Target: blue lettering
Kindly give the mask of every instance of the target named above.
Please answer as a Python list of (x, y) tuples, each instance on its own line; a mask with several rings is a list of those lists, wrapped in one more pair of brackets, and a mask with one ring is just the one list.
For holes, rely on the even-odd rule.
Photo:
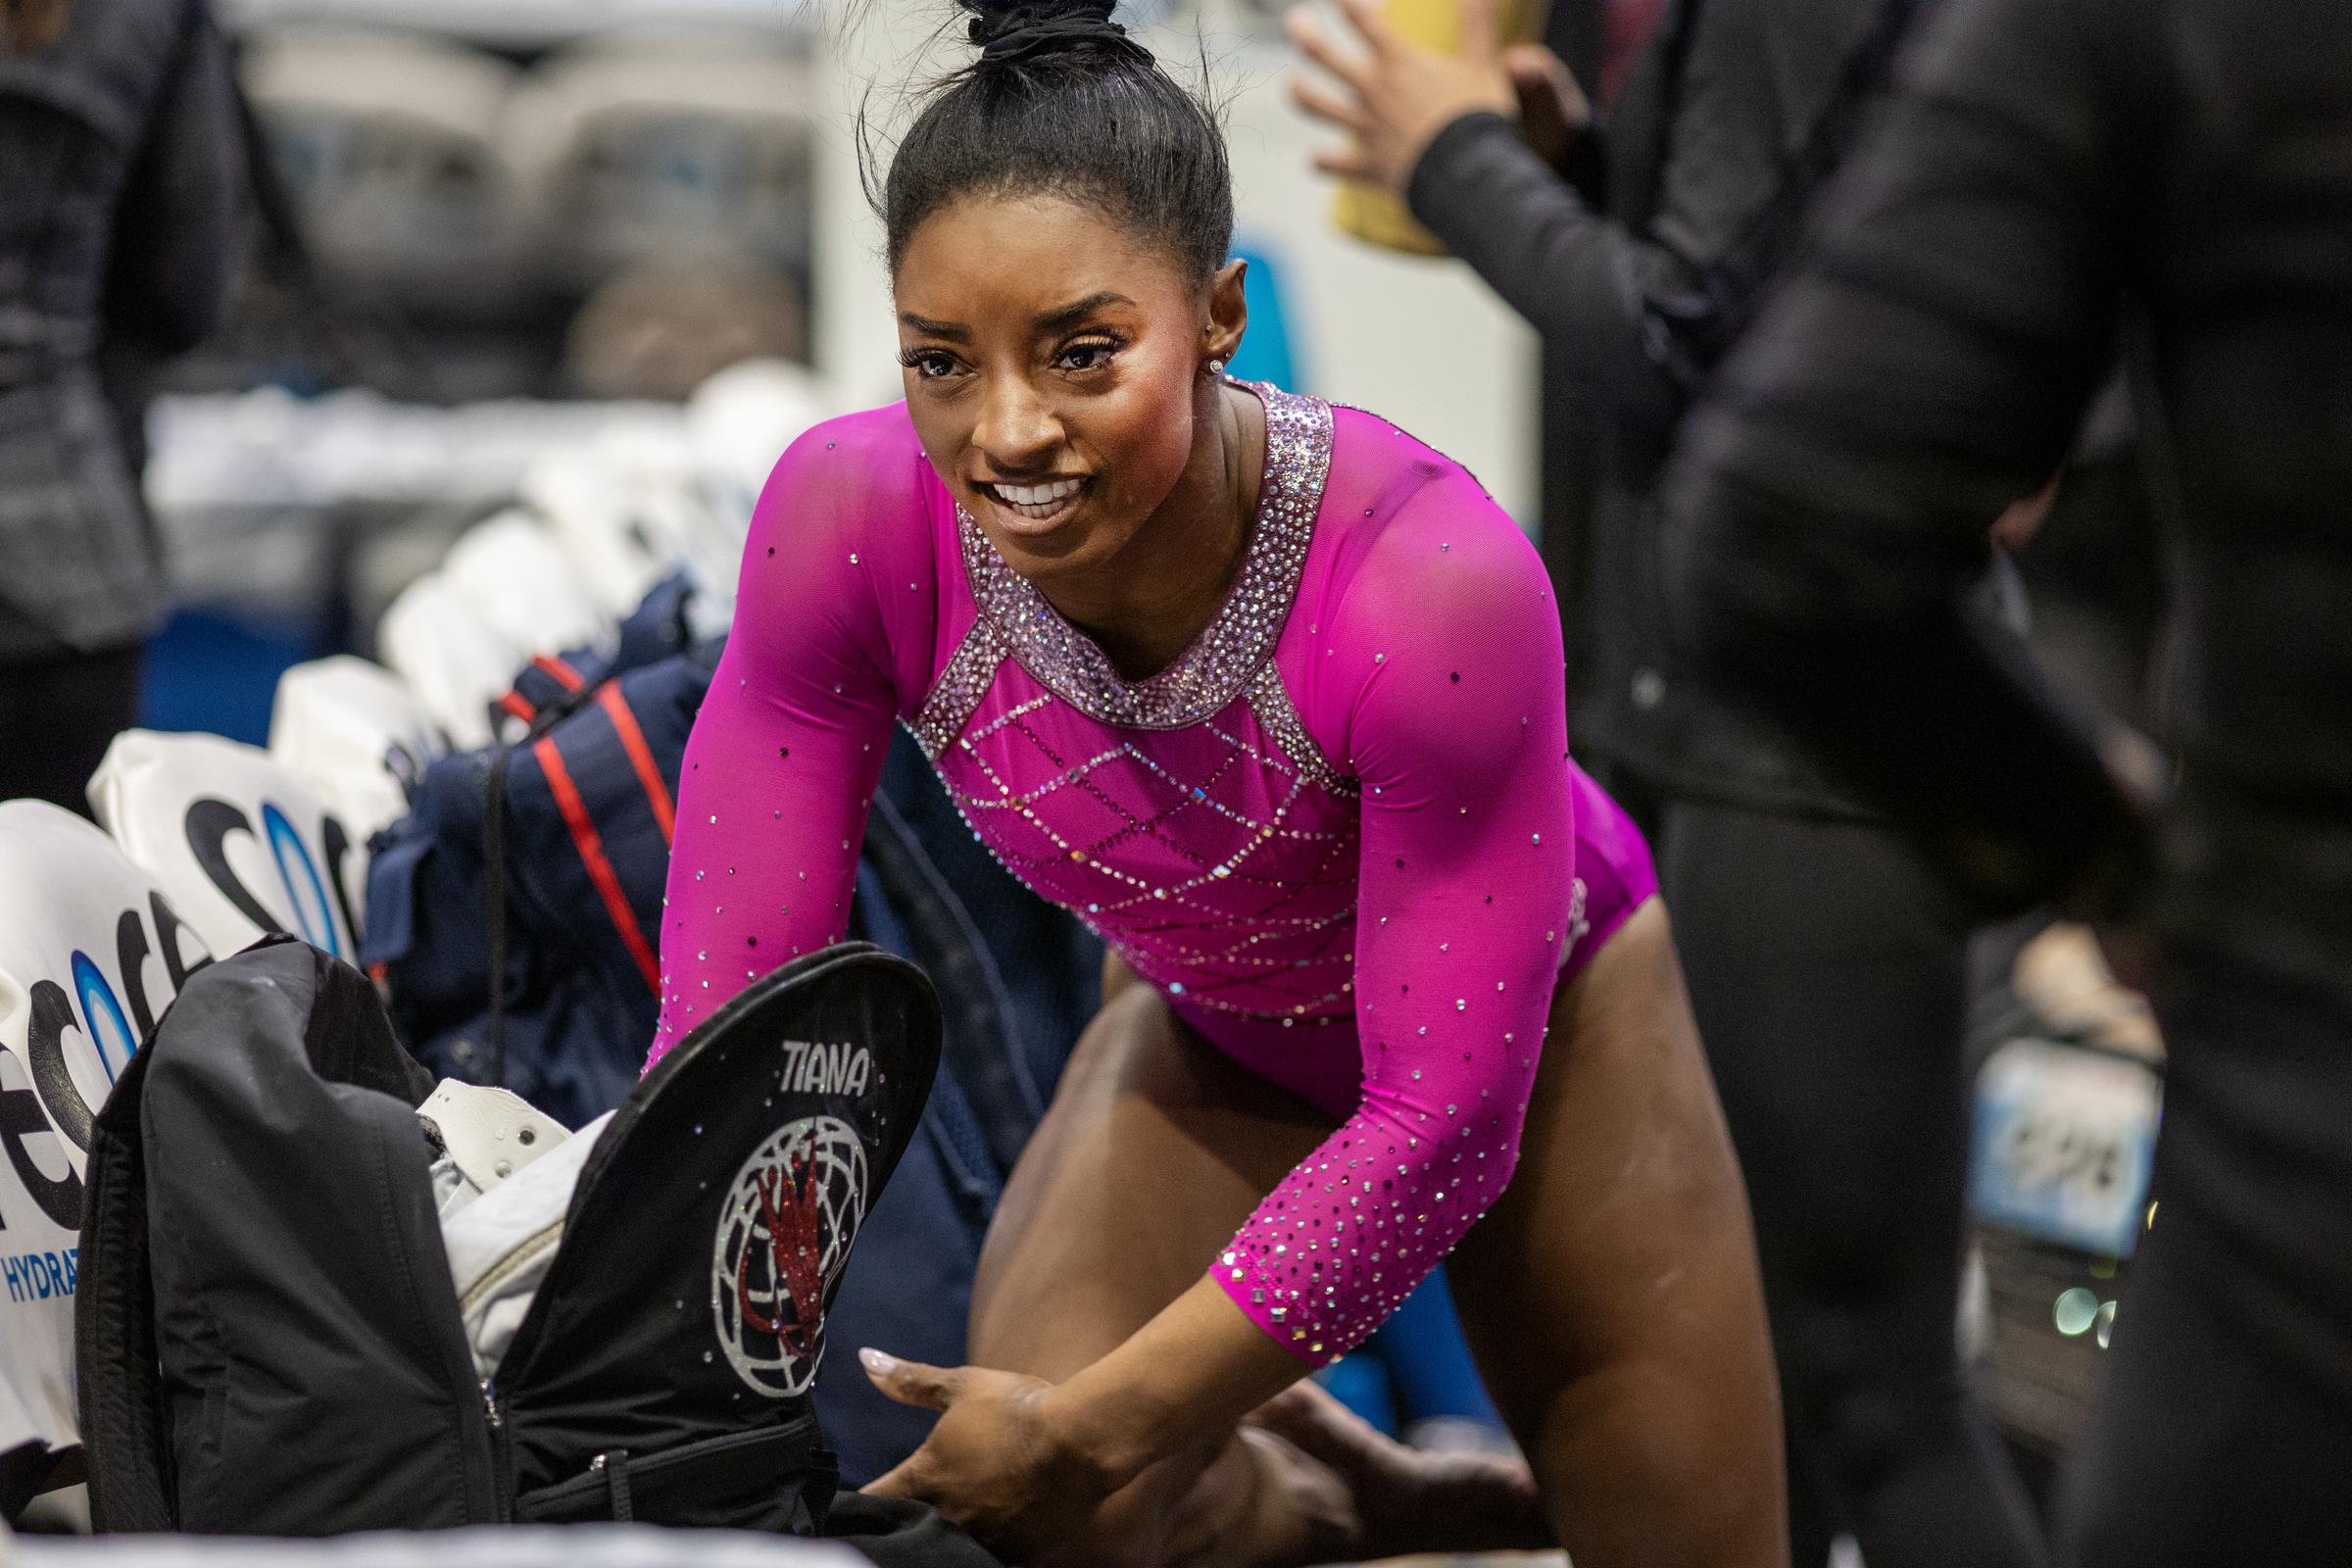
[(340, 942), (326, 889), (315, 860), (283, 811), (274, 804), (263, 803), (262, 813), (267, 839), (304, 938), (335, 956), (341, 956)]
[(72, 954), (73, 978), (95, 1054), (112, 1084), (119, 1072), (116, 1063), (109, 1060), (109, 1043), (114, 1044), (120, 1063), (126, 1066), (139, 1042), (107, 977), (88, 956), (77, 950)]
[(74, 1295), (77, 1285), (78, 1252), (76, 1249), (62, 1252), (41, 1252), (0, 1256), (0, 1280), (4, 1280), (10, 1300), (20, 1303)]

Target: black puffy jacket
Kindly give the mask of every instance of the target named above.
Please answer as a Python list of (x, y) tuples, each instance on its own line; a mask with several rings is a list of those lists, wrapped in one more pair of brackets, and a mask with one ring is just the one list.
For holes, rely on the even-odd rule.
[(1605, 155), (1579, 148), (1571, 168), (1600, 173), (1575, 184), (1525, 147), (1509, 120), (1471, 114), (1441, 131), (1414, 170), (1408, 193), (1414, 214), (1544, 334), (1546, 365), (1581, 381), (1596, 424), (1597, 453), (1546, 452), (1546, 464), (1590, 462), (1597, 481), (1585, 538), (1544, 542), (1558, 584), (1571, 668), (1571, 736), (1581, 758), (1609, 770), (1630, 768), (1649, 785), (1760, 807), (1861, 813), (1859, 800), (1827, 779), (1767, 716), (1708, 690), (1674, 661), (1668, 629), (1655, 481), (1690, 401), (1753, 317), (1774, 275), (1793, 252), (1812, 197), (1832, 173), (1883, 81), (1891, 49), (1921, 0), (1673, 0), (1605, 129)]
[(2178, 792), (2162, 822), (2161, 924), (2336, 980), (2352, 969), (2352, 7), (2309, 0), (1955, 0), (1915, 50), (1893, 112), (1840, 184), (1817, 250), (1722, 374), (1714, 406), (1693, 422), (1680, 492), (1679, 570), (1692, 638), (1727, 677), (1747, 681), (1855, 780), (1898, 809), (1993, 902), (2023, 903), (2128, 855), (2133, 828), (2086, 731), (2027, 668), (1973, 636), (1953, 606), (1984, 513), (2053, 472), (2124, 332), (2167, 518), (2173, 578), (2165, 703), (2180, 757)]

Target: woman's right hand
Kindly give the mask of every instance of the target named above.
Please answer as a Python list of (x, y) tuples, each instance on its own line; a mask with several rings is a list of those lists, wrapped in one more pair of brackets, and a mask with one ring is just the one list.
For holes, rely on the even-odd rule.
[(1048, 1397), (1056, 1387), (1039, 1378), (977, 1367), (941, 1368), (900, 1359), (867, 1348), (859, 1359), (880, 1392), (900, 1402), (939, 1411), (942, 1417), (918, 1450), (862, 1490), (869, 1494), (923, 1500), (1007, 1560), (1021, 1561), (1077, 1535), (1120, 1480), (1094, 1463), (1052, 1418)]

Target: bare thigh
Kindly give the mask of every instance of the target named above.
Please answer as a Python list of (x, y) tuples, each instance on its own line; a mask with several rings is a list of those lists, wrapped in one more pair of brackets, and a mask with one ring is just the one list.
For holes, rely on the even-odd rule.
[(1060, 1380), (1112, 1350), (1199, 1279), (1254, 1207), (1335, 1126), (1328, 1116), (1235, 1064), (1175, 1019), (1160, 997), (1146, 986), (1120, 987), (1084, 1034), (1051, 1108), (1015, 1167), (987, 1239), (975, 1280), (969, 1348), (974, 1363)]
[(1786, 1560), (1778, 1396), (1745, 1196), (1686, 1000), (1663, 906), (1653, 900), (1635, 914), (1583, 973), (1557, 993), (1513, 1181), (1447, 1264), (1472, 1351), (1511, 1430), (1531, 1460), (1560, 1539), (1579, 1568), (1634, 1563), (1768, 1564)]
[[(1689, 1014), (1662, 909), (1653, 902), (1626, 924), (1582, 976), (1558, 990), (1513, 1182), (1448, 1265), (1470, 1344), (1580, 1568), (1635, 1563), (1771, 1565), (1785, 1560), (1778, 1401), (1743, 1192)], [(1178, 1022), (1148, 987), (1114, 985), (1006, 1189), (976, 1278), (969, 1352), (974, 1363), (1061, 1380), (1116, 1348), (1198, 1279), (1261, 1199), (1333, 1130), (1330, 1117), (1233, 1063)], [(1123, 1535), (1136, 1562), (1159, 1549), (1149, 1529), (1216, 1462), (1236, 1462), (1230, 1448), (1163, 1465), (1124, 1496), (1105, 1534)]]
[[(1331, 1118), (1234, 1064), (1175, 1019), (1157, 993), (1113, 974), (1105, 1005), (1083, 1037), (1047, 1115), (1016, 1165), (988, 1236), (975, 1280), (968, 1348), (972, 1363), (1061, 1381), (1118, 1347), (1199, 1279), (1262, 1198), (1334, 1128)], [(1153, 1466), (1103, 1505), (1087, 1538), (1066, 1544), (1054, 1562), (1146, 1568), (1180, 1552), (1172, 1540), (1182, 1502), (1196, 1501), (1185, 1526), (1197, 1532), (1204, 1519), (1238, 1524), (1259, 1494), (1250, 1458), (1237, 1438), (1173, 1456)], [(1272, 1536), (1289, 1539), (1298, 1521), (1276, 1520)], [(1296, 1551), (1276, 1547), (1273, 1556), (1300, 1561)]]

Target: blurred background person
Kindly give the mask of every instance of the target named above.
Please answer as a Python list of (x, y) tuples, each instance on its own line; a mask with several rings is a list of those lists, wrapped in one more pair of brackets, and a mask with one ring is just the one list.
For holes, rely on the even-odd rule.
[(190, 348), (212, 329), (231, 278), (243, 157), (222, 49), (200, 0), (5, 0), (0, 5), (0, 799), (32, 796), (83, 810), (82, 787), (113, 736), (136, 716), (143, 644), (167, 612), (163, 559), (139, 490), (137, 374), (141, 362)]
[(2170, 1052), (2152, 1220), (2116, 1326), (2110, 1379), (2068, 1487), (2063, 1554), (2087, 1565), (2352, 1559), (2352, 1519), (2339, 1491), (2352, 1461), (2352, 390), (2341, 369), (2352, 347), (2352, 12), (2291, 0), (1956, 0), (1920, 45), (1905, 93), (1841, 188), (1818, 249), (1742, 350), (1689, 434), (1673, 557), (1689, 636), (1713, 668), (1765, 697), (1840, 772), (1886, 803), (1977, 906), (1995, 913), (2063, 894), (2108, 908), (2148, 856), (2153, 759), (1972, 623), (1960, 591), (1983, 565), (1982, 513), (2037, 488), (2059, 463), (2121, 340), (2128, 349), (2172, 572), (2161, 705), (2180, 762), (2171, 803), (2153, 815), (2154, 996)]
[(1958, 1368), (1953, 1330), (1964, 1240), (1968, 922), (1923, 859), (1863, 799), (1820, 770), (1773, 722), (1673, 663), (1661, 586), (1656, 478), (1687, 409), (1752, 317), (1879, 92), (1919, 0), (1681, 0), (1667, 9), (1602, 134), (1571, 74), (1543, 47), (1496, 48), (1492, 0), (1464, 0), (1464, 50), (1453, 57), (1404, 42), (1369, 0), (1341, 0), (1363, 48), (1345, 47), (1299, 16), (1293, 33), (1329, 77), (1297, 84), (1299, 106), (1349, 136), (1317, 167), (1404, 195), (1415, 217), (1544, 334), (1547, 362), (1582, 379), (1592, 403), (1595, 451), (1544, 454), (1596, 474), (1592, 514), (1576, 550), (1547, 543), (1571, 649), (1572, 744), (1652, 834), (1697, 1022), (1735, 1137), (1755, 1213), (1788, 1427), (1793, 1561), (1823, 1563), (1835, 1532), (1850, 1531), (1875, 1568), (1920, 1563), (2032, 1564), (2043, 1554), (2031, 1505)]

